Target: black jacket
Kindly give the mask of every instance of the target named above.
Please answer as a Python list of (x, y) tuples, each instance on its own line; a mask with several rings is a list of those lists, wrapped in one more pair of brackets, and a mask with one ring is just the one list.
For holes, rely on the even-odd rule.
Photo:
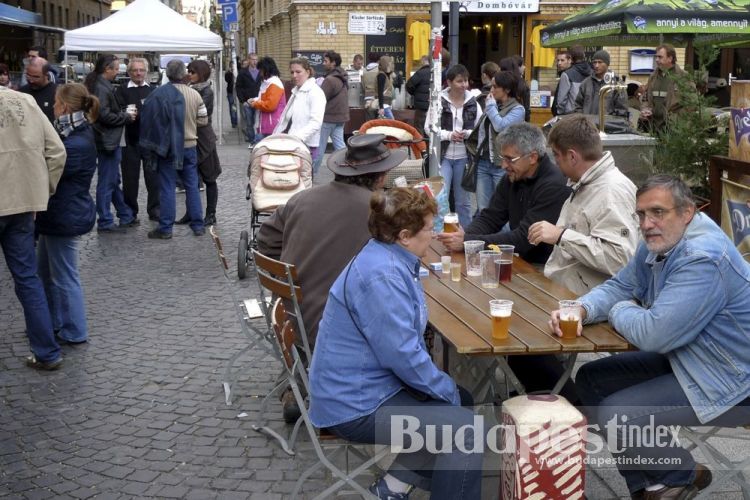
[(255, 80), (250, 73), (249, 69), (246, 68), (239, 71), (236, 80), (236, 94), (240, 103), (244, 102), (253, 97), (258, 97), (262, 79), (259, 72)]
[(54, 83), (48, 83), (45, 87), (39, 88), (33, 88), (28, 84), (19, 88), (19, 92), (25, 93), (31, 95), (35, 100), (37, 104), (51, 123), (54, 123), (54, 104), (57, 85)]
[(406, 91), (414, 97), (413, 105), (415, 109), (427, 111), (430, 103), (430, 88), (431, 72), (430, 65), (424, 65), (417, 70), (409, 79), (406, 83)]
[[(121, 84), (116, 92), (117, 98), (120, 103), (126, 107), (131, 104), (135, 104), (138, 112), (139, 117), (145, 100), (155, 88), (147, 84), (140, 87), (128, 87), (128, 83)], [(126, 144), (129, 146), (137, 146), (139, 139), (140, 121), (138, 118), (133, 122), (126, 124), (125, 131)]]
[(53, 196), (49, 199), (47, 211), (37, 213), (36, 222), (36, 230), (39, 234), (70, 237), (85, 234), (93, 228), (96, 218), (96, 212), (95, 205), (90, 193), (90, 186), (97, 167), (97, 153), (93, 131), (87, 123), (77, 128), (66, 137), (62, 139), (66, 151), (67, 157), (63, 172)]
[(226, 89), (227, 94), (234, 94), (235, 81), (235, 77), (231, 69), (228, 69), (223, 76), (227, 86)]
[(118, 100), (111, 82), (99, 74), (95, 83), (94, 93), (100, 102), (99, 117), (93, 126), (95, 133), (97, 150), (102, 151), (115, 151), (120, 145), (120, 141), (122, 134), (123, 126), (131, 122), (129, 115), (124, 111), (125, 105)]
[[(508, 174), (504, 176), (498, 184), (487, 208), (482, 210), (465, 231), (464, 241), (481, 240), (489, 244), (510, 244), (515, 246), (515, 251), (525, 260), (531, 263), (545, 263), (552, 251), (552, 245), (547, 244), (531, 245), (528, 241), (528, 229), (531, 224), (543, 220), (555, 224), (558, 220), (561, 209), (571, 190), (566, 184), (566, 179), (547, 154), (541, 160), (534, 177), (510, 183)], [(506, 223), (510, 224), (511, 232), (500, 232)]]

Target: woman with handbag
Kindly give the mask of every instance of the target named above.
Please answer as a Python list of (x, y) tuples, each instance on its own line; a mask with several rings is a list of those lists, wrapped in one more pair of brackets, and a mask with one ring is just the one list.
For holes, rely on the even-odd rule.
[[(464, 141), (470, 136), (472, 131), (480, 120), (483, 113), (474, 96), (468, 89), (470, 75), (467, 69), (462, 65), (458, 64), (449, 68), (446, 75), (448, 87), (440, 93), (442, 112), (440, 116), (440, 125), (441, 155), (440, 174), (444, 180), (444, 186), (452, 187), (455, 206), (462, 227), (467, 228), (472, 220), (470, 194), (461, 185), (468, 160), (467, 150)], [(433, 127), (429, 119), (433, 114), (428, 109), (428, 119), (424, 129), (429, 130)]]
[[(369, 231), (373, 237), (345, 268), (332, 286), (320, 325), (310, 370), (310, 417), (314, 425), (350, 441), (374, 444), (393, 444), (392, 419), (409, 418), (419, 421), (418, 431), (426, 445), (398, 455), (386, 475), (375, 482), (368, 490), (380, 499), (406, 498), (413, 485), (431, 491), (431, 499), (481, 499), (482, 450), (483, 435), (475, 435), (472, 424), (475, 417), (471, 410), (461, 406), (471, 404), (471, 396), (433, 363), (424, 341), (424, 333), (428, 316), (424, 293), (418, 274), (420, 258), (425, 256), (433, 237), (433, 218), (437, 211), (436, 202), (422, 191), (409, 188), (394, 188), (384, 192), (375, 192), (370, 200)], [(331, 169), (350, 169), (343, 154), (334, 153), (328, 165)], [(428, 428), (435, 426), (438, 443), (432, 442)], [(443, 441), (443, 435), (450, 435), (450, 442)], [(456, 433), (463, 425), (466, 432)], [(430, 453), (436, 447), (441, 453)]]
[(379, 118), (394, 119), (392, 108), (392, 104), (394, 96), (394, 88), (392, 75), (393, 75), (393, 57), (386, 55), (380, 57), (378, 64), (377, 87), (377, 102), (378, 106), (377, 117)]
[(260, 118), (256, 120), (257, 128), (256, 134), (254, 142), (257, 143), (264, 138), (273, 133), (280, 120), (286, 104), (286, 99), (284, 85), (280, 78), (280, 73), (274, 59), (268, 56), (264, 56), (259, 60), (257, 68), (263, 81), (261, 85), (258, 97), (249, 99), (248, 104), (257, 111)]
[(312, 158), (316, 157), (320, 139), (320, 132), (322, 127), (326, 103), (326, 98), (324, 92), (316, 83), (314, 71), (311, 66), (308, 59), (300, 57), (291, 60), (289, 66), (291, 74), (291, 79), (295, 86), (292, 90), (291, 96), (282, 114), (282, 118), (274, 129), (274, 133), (287, 133), (296, 137), (303, 141), (310, 151)]
[(476, 165), (476, 189), (477, 213), (488, 206), (497, 185), (505, 174), (500, 162), (500, 155), (495, 146), (495, 138), (498, 133), (514, 123), (522, 123), (525, 119), (525, 108), (516, 100), (517, 77), (514, 73), (507, 71), (497, 71), (493, 77), (489, 93), (486, 97), (484, 114), (479, 121), (476, 128), (472, 133), (472, 137), (476, 136), (476, 150), (474, 158)]

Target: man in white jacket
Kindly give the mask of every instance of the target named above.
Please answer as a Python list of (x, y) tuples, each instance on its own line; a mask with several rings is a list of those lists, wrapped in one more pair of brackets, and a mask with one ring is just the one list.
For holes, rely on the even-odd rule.
[(547, 243), (555, 246), (544, 268), (544, 274), (580, 295), (608, 279), (623, 267), (633, 255), (638, 241), (639, 230), (635, 214), (635, 185), (617, 168), (610, 152), (603, 152), (599, 133), (594, 124), (583, 115), (572, 115), (561, 120), (551, 131), (548, 140), (557, 164), (564, 175), (568, 177), (572, 192), (563, 206), (556, 225), (542, 220), (530, 226), (527, 238), (531, 244)]

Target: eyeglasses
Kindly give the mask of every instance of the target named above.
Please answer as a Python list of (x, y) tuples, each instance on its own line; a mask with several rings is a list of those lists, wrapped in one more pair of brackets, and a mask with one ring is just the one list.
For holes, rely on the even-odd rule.
[(636, 211), (635, 214), (638, 219), (641, 224), (648, 218), (652, 222), (658, 222), (662, 221), (666, 214), (676, 209), (676, 206), (671, 208), (656, 208)]
[(522, 158), (529, 156), (530, 152), (516, 157), (512, 157), (501, 155), (500, 157), (501, 163), (503, 163), (513, 165)]

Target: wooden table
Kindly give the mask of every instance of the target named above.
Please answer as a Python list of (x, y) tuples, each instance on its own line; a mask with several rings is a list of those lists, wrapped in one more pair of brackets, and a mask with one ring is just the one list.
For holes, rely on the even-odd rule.
[[(565, 372), (553, 389), (554, 394), (559, 391), (570, 376), (577, 354), (581, 353), (626, 351), (636, 349), (605, 323), (584, 326), (582, 336), (571, 340), (565, 340), (550, 334), (548, 323), (551, 311), (558, 309), (558, 300), (578, 298), (566, 288), (551, 281), (535, 268), (518, 257), (514, 257), (512, 280), (494, 289), (482, 288), (481, 277), (466, 276), (465, 257), (463, 253), (452, 253), (452, 261), (462, 263), (462, 279), (458, 282), (451, 281), (450, 275), (430, 270), (430, 275), (422, 280), (429, 312), (429, 323), (438, 335), (461, 355), (471, 358), (477, 356), (492, 356), (519, 394), (524, 394), (525, 390), (504, 359), (508, 355), (551, 354), (566, 355)], [(508, 340), (493, 339), (489, 307), (490, 299), (508, 299), (514, 302)], [(429, 263), (440, 262), (440, 256), (447, 254), (442, 245), (435, 240), (423, 261), (427, 268)], [(448, 348), (444, 352), (444, 369), (448, 369)]]

